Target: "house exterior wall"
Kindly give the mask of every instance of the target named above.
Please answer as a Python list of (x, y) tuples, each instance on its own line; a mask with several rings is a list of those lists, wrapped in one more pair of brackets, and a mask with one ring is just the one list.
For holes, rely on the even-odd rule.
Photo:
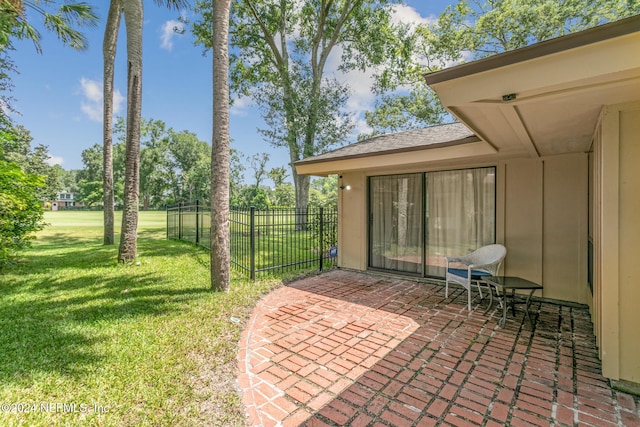
[(588, 303), (590, 296), (587, 283), (587, 250), (588, 154), (568, 154), (539, 159), (514, 159), (478, 164), (464, 162), (439, 166), (435, 170), (433, 165), (413, 168), (374, 170), (342, 173), (338, 185), (350, 186), (349, 190), (340, 190), (339, 205), (339, 242), (340, 248), (339, 265), (344, 268), (366, 270), (368, 263), (367, 176), (487, 166), (496, 166), (497, 175), (496, 192), (496, 238), (499, 243), (504, 243), (508, 251), (505, 261), (503, 274), (516, 275), (543, 284), (545, 297), (582, 303)]
[(640, 154), (640, 102), (608, 106), (604, 109), (601, 122), (594, 139), (594, 163), (592, 172), (594, 185), (593, 232), (594, 236), (596, 265), (593, 300), (591, 304), (601, 357), (603, 361), (603, 374), (609, 378), (640, 384), (640, 311), (637, 304), (640, 299), (640, 264), (636, 258), (640, 250), (640, 222), (637, 217), (640, 210), (640, 169), (637, 164)]
[(82, 203), (75, 201), (75, 193), (69, 193), (64, 191), (57, 194), (55, 200), (48, 201), (44, 202), (44, 208), (49, 209), (54, 211), (61, 210), (71, 207), (82, 206)]
[[(504, 223), (497, 225), (504, 227), (504, 238), (503, 243), (507, 249), (507, 256), (504, 262), (504, 274), (522, 277), (547, 286), (542, 282), (543, 276), (542, 262), (543, 258), (543, 194), (543, 161), (526, 159), (517, 159), (504, 162), (505, 173), (497, 179), (505, 179), (505, 188), (504, 205), (496, 208), (504, 210)], [(548, 294), (551, 290), (546, 288), (544, 294)]]
[(543, 285), (550, 290), (545, 296), (556, 299), (586, 303), (592, 298), (588, 285), (588, 154), (581, 153), (559, 156), (552, 156), (544, 159), (543, 222)]
[(640, 319), (638, 304), (640, 300), (640, 264), (637, 259), (640, 247), (640, 223), (639, 219), (640, 207), (640, 173), (638, 169), (638, 159), (640, 159), (640, 103), (633, 107), (629, 106), (622, 109), (619, 116), (620, 124), (620, 230), (620, 324), (621, 360), (620, 364), (621, 378), (637, 383), (640, 383)]
[(348, 184), (349, 189), (339, 187), (338, 208), (338, 245), (339, 249), (338, 258), (338, 263), (340, 267), (358, 270), (366, 270), (367, 264), (367, 212), (367, 199), (366, 176), (364, 172), (351, 172), (351, 173), (339, 175), (338, 185), (345, 188)]

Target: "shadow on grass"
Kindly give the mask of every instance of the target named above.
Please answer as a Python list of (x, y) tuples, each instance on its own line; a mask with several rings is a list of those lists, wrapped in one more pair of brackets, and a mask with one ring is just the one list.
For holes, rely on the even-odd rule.
[[(78, 269), (113, 266), (117, 263), (119, 235), (116, 239), (115, 244), (106, 246), (102, 244), (102, 237), (80, 237), (63, 233), (55, 233), (42, 238), (25, 257), (18, 260), (19, 267), (28, 264), (43, 272), (49, 270), (57, 270), (63, 268), (71, 268)], [(174, 256), (193, 253), (193, 246), (180, 241), (164, 239), (164, 234), (157, 231), (141, 231), (138, 237), (138, 256), (147, 257), (165, 256), (169, 253)]]
[[(53, 240), (49, 249), (45, 245), (31, 250), (22, 263), (9, 271), (0, 280), (0, 384), (25, 383), (42, 374), (57, 373), (77, 378), (96, 369), (105, 358), (101, 345), (104, 341), (115, 339), (112, 324), (144, 317), (163, 315), (182, 308), (190, 301), (207, 292), (206, 288), (177, 286), (159, 272), (139, 269), (134, 266), (120, 266), (115, 263), (117, 248), (78, 243), (76, 247), (69, 248), (58, 244), (56, 253)], [(180, 245), (165, 245), (160, 241), (156, 256), (180, 253)], [(193, 248), (184, 247), (184, 253)], [(96, 269), (95, 273), (87, 269)]]
[[(97, 230), (93, 227), (86, 227), (87, 231), (85, 235), (81, 235), (77, 229), (69, 232), (49, 232), (40, 237), (35, 241), (37, 245), (55, 245), (68, 244), (72, 245), (82, 243), (94, 243), (100, 245), (103, 243), (103, 235), (101, 230)], [(166, 228), (148, 228), (138, 231), (138, 239), (147, 239), (162, 240), (166, 238)], [(120, 232), (114, 234), (115, 242), (114, 247), (118, 245), (120, 238)]]
[(208, 256), (209, 252), (207, 249), (189, 242), (170, 239), (164, 239), (164, 240), (153, 237), (145, 239), (143, 244), (139, 245), (139, 255), (142, 257), (166, 256), (169, 250), (173, 256), (173, 254), (178, 255), (203, 255)]
[(116, 263), (117, 251), (117, 247), (111, 246), (104, 246), (97, 244), (78, 242), (69, 242), (64, 244), (65, 250), (60, 250), (60, 244), (42, 245), (33, 248), (28, 255), (20, 259), (16, 267), (28, 273), (45, 273), (50, 274), (54, 271), (68, 268), (79, 269), (102, 267), (113, 265)]
[(75, 234), (60, 232), (50, 233), (37, 238), (34, 242), (34, 247), (68, 245), (74, 245), (88, 243), (102, 244), (102, 236), (99, 236), (94, 233), (88, 233), (82, 236)]

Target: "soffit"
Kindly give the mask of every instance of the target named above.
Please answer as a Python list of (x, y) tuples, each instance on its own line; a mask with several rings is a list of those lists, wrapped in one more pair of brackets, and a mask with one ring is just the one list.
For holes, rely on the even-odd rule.
[[(499, 68), (431, 84), (445, 106), (481, 138), (495, 147), (500, 154), (531, 156), (535, 157), (576, 152), (589, 151), (594, 130), (603, 106), (628, 102), (640, 99), (640, 42), (640, 33), (636, 32), (600, 42), (504, 66)], [(504, 102), (503, 95), (516, 94), (516, 100)]]

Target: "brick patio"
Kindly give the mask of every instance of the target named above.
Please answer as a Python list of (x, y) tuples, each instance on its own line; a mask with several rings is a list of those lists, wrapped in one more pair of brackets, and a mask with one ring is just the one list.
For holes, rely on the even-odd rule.
[(259, 302), (241, 338), (239, 382), (250, 426), (336, 426), (429, 426), (433, 425), (534, 426), (640, 426), (640, 400), (613, 389), (602, 375), (588, 310), (585, 306), (560, 305), (544, 301), (534, 301), (531, 308), (536, 323), (532, 329), (521, 309), (514, 319), (509, 313), (504, 330), (498, 326), (501, 311), (496, 307), (484, 316), (485, 300), (469, 315), (466, 309), (466, 291), (456, 288), (450, 299), (445, 299), (443, 285), (337, 270), (307, 278), (275, 290)]

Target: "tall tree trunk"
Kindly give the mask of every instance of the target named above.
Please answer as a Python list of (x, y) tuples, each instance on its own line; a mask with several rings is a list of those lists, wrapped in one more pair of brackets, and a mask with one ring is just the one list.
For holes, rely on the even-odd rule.
[(137, 249), (137, 233), (139, 201), (140, 136), (142, 89), (142, 42), (143, 8), (142, 0), (126, 0), (124, 4), (124, 14), (126, 29), (127, 41), (128, 78), (127, 101), (126, 146), (124, 199), (121, 234), (118, 259), (119, 262), (131, 262), (135, 260)]
[[(315, 142), (318, 112), (318, 100), (320, 96), (320, 88), (321, 84), (319, 74), (314, 66), (314, 76), (308, 113), (307, 122), (304, 132), (304, 142), (301, 159), (315, 155)], [(296, 217), (296, 230), (305, 230), (307, 225), (307, 213), (309, 202), (309, 198), (310, 176), (301, 176), (297, 174), (293, 165), (292, 165), (295, 188), (296, 200), (296, 207), (298, 214)]]
[(310, 176), (298, 175), (295, 171), (295, 167), (292, 166), (293, 171), (293, 177), (295, 189), (296, 203), (296, 215), (295, 228), (299, 231), (307, 229), (307, 225), (308, 215), (307, 215), (309, 200)]
[(309, 156), (301, 156), (297, 144), (294, 148), (291, 143), (289, 146), (291, 163), (290, 164), (295, 192), (295, 207), (297, 212), (295, 220), (295, 229), (299, 231), (307, 229), (307, 217), (306, 213), (308, 208), (309, 202), (310, 176), (298, 175), (297, 171), (294, 165), (296, 161), (297, 161)]
[(230, 6), (231, 0), (214, 0), (213, 5), (214, 10), (213, 27), (213, 114), (212, 158), (211, 169), (211, 285), (213, 290), (222, 291), (228, 291), (230, 286), (230, 270), (231, 262), (230, 255), (229, 188), (230, 182), (229, 105), (229, 95), (228, 72), (229, 63), (228, 46), (229, 22)]
[(105, 30), (103, 44), (103, 156), (103, 205), (104, 227), (104, 245), (114, 245), (114, 196), (113, 173), (113, 149), (112, 136), (113, 120), (114, 66), (117, 41), (121, 15), (121, 0), (111, 0)]

